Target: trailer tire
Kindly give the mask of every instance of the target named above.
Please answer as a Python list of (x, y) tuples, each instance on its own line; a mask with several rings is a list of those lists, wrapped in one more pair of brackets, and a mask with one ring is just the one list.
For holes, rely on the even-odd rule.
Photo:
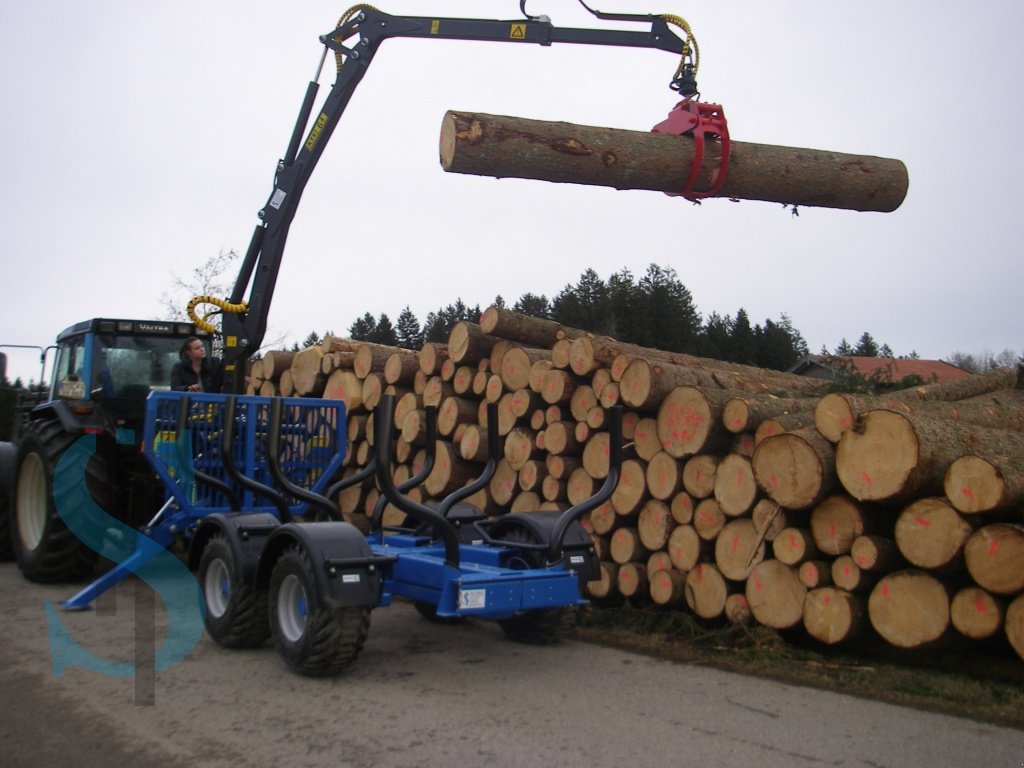
[(319, 591), (311, 560), (304, 548), (294, 545), (283, 552), (275, 564), (270, 578), (269, 601), (270, 624), (279, 655), (292, 670), (306, 676), (321, 677), (339, 674), (355, 661), (366, 640), (370, 624), (370, 608), (363, 606), (341, 607)]
[[(80, 434), (67, 432), (56, 419), (45, 419), (32, 422), (26, 426), (17, 447), (13, 490), (9, 513), (9, 533), (15, 556), (23, 575), (30, 581), (48, 583), (79, 580), (89, 576), (94, 569), (98, 556), (68, 528), (56, 507), (53, 496), (54, 475), (59, 459), (78, 438)], [(100, 450), (87, 461), (84, 479), (88, 494), (101, 510), (108, 510), (111, 490), (111, 468)], [(64, 501), (63, 514), (92, 522), (93, 509), (80, 494), (69, 494)], [(80, 479), (70, 478), (71, 483), (79, 483)], [(102, 526), (108, 521), (94, 521)]]
[(208, 634), (220, 645), (227, 648), (247, 648), (259, 646), (270, 637), (271, 633), (267, 611), (267, 592), (241, 582), (233, 576), (237, 573), (234, 553), (226, 537), (222, 535), (214, 535), (203, 549), (199, 567), (199, 581), (203, 591), (205, 604), (205, 624)]
[[(506, 635), (513, 641), (530, 644), (550, 644), (558, 641), (563, 632), (575, 623), (576, 609), (568, 607), (536, 609), (522, 612), (497, 622)], [(524, 550), (506, 564), (513, 568), (531, 569), (544, 567), (544, 558), (542, 553), (536, 550)], [(541, 543), (533, 531), (521, 525), (515, 525), (502, 533), (501, 540), (513, 542), (518, 541), (531, 544)]]
[(0, 442), (0, 561), (9, 561), (14, 559), (14, 550), (11, 536), (10, 509), (12, 503), (16, 449), (14, 444), (7, 442)]

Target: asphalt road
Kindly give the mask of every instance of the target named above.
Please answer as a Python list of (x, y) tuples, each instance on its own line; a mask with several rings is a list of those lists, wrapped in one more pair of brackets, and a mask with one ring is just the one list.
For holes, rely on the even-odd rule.
[[(862, 766), (895, 768), (984, 765), (988, 768), (1024, 766), (1024, 732), (676, 663), (570, 641), (545, 648), (510, 643), (495, 625), (472, 622), (444, 627), (423, 620), (410, 606), (400, 604), (374, 612), (369, 641), (354, 668), (336, 679), (320, 680), (297, 677), (283, 666), (271, 643), (255, 651), (227, 651), (203, 636), (183, 661), (161, 672), (120, 678), (85, 668), (69, 668), (54, 676), (45, 605), (69, 597), (73, 589), (26, 584), (13, 564), (2, 563), (0, 573), (0, 765), (15, 768), (161, 767), (374, 768), (429, 766), (606, 768), (629, 766)], [(133, 664), (137, 636), (143, 665), (148, 657), (145, 626), (151, 626), (156, 648), (166, 640), (166, 613), (157, 599), (151, 622), (136, 622), (133, 584), (123, 584), (94, 611), (58, 614), (69, 635), (95, 658)]]

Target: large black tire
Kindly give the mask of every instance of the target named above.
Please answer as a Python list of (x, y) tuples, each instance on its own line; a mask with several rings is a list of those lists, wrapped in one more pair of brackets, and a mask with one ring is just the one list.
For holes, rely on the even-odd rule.
[(9, 561), (14, 559), (14, 550), (11, 538), (10, 513), (13, 492), (16, 451), (14, 444), (6, 442), (0, 442), (0, 561)]
[[(556, 607), (519, 612), (510, 618), (498, 621), (499, 626), (509, 638), (517, 642), (532, 644), (550, 644), (558, 641), (564, 631), (575, 623), (577, 612), (574, 607)], [(543, 567), (543, 554), (537, 550), (523, 549), (505, 565), (514, 568), (531, 569)], [(533, 544), (540, 543), (532, 530), (518, 525), (502, 532), (500, 539), (507, 541)]]
[[(93, 571), (98, 555), (70, 530), (58, 512), (53, 498), (54, 476), (59, 459), (80, 435), (66, 432), (57, 420), (37, 420), (26, 426), (17, 447), (12, 501), (9, 515), (10, 535), (15, 556), (25, 577), (31, 581), (49, 583), (79, 580), (88, 577)], [(86, 464), (85, 483), (89, 494), (101, 510), (109, 510), (112, 493), (110, 467), (98, 450)], [(79, 494), (68, 494), (62, 508), (64, 514), (101, 525), (107, 521), (94, 520), (93, 510)], [(81, 477), (63, 479), (70, 484), (80, 485)]]
[(279, 655), (292, 670), (306, 676), (319, 677), (337, 675), (356, 661), (368, 635), (370, 623), (370, 607), (341, 607), (319, 592), (309, 556), (300, 546), (293, 546), (284, 552), (275, 565), (270, 579), (269, 600), (270, 624)]
[(226, 538), (222, 535), (214, 535), (203, 550), (199, 566), (199, 581), (204, 594), (205, 606), (205, 625), (208, 633), (219, 645), (229, 648), (245, 648), (260, 646), (271, 634), (267, 610), (267, 593), (234, 579), (235, 568), (234, 555)]

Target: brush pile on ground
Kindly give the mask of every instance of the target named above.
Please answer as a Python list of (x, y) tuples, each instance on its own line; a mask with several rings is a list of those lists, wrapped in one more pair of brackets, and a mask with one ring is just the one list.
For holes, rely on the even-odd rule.
[[(437, 408), (437, 438), (434, 470), (410, 496), (419, 501), (437, 500), (478, 477), (486, 460), (487, 430), (498, 430), (503, 452), (489, 486), (468, 500), (488, 514), (566, 508), (594, 494), (608, 471), (607, 408), (623, 405), (624, 462), (613, 498), (583, 519), (602, 558), (602, 578), (586, 586), (595, 603), (628, 599), (692, 612), (701, 618), (787, 629), (799, 627), (824, 644), (851, 643), (864, 636), (878, 636), (897, 648), (916, 648), (954, 640), (1008, 644), (1024, 659), (1024, 528), (1019, 525), (1024, 504), (1024, 402), (1012, 371), (1006, 369), (872, 397), (822, 393), (819, 380), (630, 345), (491, 306), (476, 323), (463, 321), (454, 326), (447, 344), (426, 344), (419, 352), (334, 338), (298, 352), (271, 352), (253, 364), (248, 392), (342, 399), (348, 404), (350, 449), (346, 472), (357, 472), (371, 457), (372, 411), (386, 391), (395, 395), (394, 475), (398, 484), (414, 474), (425, 457), (426, 408)], [(372, 480), (340, 493), (338, 503), (344, 518), (365, 529), (379, 494)], [(497, 424), (488, 424), (487, 403), (497, 403)], [(385, 524), (401, 513), (389, 509)]]

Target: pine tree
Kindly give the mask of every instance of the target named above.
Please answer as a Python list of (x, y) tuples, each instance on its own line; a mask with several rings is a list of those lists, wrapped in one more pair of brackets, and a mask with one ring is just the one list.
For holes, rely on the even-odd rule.
[(522, 295), (513, 307), (513, 311), (530, 316), (541, 318), (549, 318), (551, 313), (550, 306), (547, 297), (543, 295), (536, 295), (531, 293), (527, 293)]
[(366, 312), (362, 317), (353, 322), (348, 331), (350, 338), (361, 341), (368, 341), (374, 333), (376, 329), (376, 321), (370, 313)]
[(406, 349), (415, 350), (419, 350), (423, 344), (423, 333), (421, 329), (420, 324), (408, 305), (400, 313), (397, 322), (397, 332), (398, 346)]

